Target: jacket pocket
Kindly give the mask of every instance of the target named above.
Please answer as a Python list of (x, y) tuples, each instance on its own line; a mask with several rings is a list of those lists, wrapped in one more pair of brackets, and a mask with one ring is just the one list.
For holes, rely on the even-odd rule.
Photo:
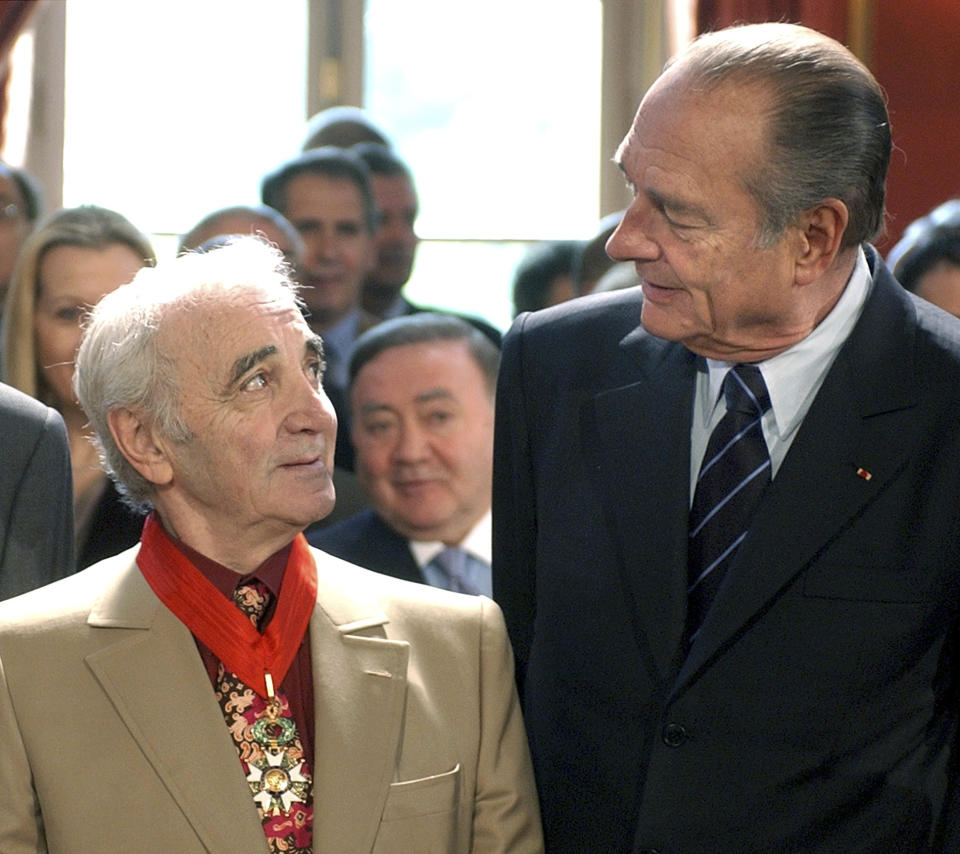
[(460, 772), (459, 764), (450, 771), (428, 777), (391, 784), (374, 849), (375, 854), (408, 854), (413, 851), (435, 854), (456, 850), (458, 831), (457, 825)]
[(459, 763), (450, 771), (414, 780), (398, 782), (391, 784), (383, 815), (383, 821), (414, 817), (436, 813), (446, 813), (454, 810), (457, 804), (459, 788), (460, 768)]

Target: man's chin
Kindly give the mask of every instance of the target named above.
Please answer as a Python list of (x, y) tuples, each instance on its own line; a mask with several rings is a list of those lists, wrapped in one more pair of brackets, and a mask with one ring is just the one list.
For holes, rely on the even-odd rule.
[(291, 510), (290, 516), (293, 526), (301, 530), (328, 517), (333, 512), (335, 505), (335, 492), (332, 482), (328, 491), (318, 495), (308, 504)]
[(643, 328), (652, 335), (669, 340), (678, 340), (679, 332), (674, 314), (670, 311), (645, 299), (642, 306), (640, 318)]

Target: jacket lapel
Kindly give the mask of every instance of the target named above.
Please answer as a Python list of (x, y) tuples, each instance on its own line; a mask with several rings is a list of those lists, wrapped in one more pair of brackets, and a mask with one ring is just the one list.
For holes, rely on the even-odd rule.
[(118, 641), (87, 656), (87, 663), (145, 756), (207, 849), (214, 851), (266, 851), (266, 843), (231, 740), (192, 635), (180, 621), (160, 603), (132, 562), (89, 616), (89, 625), (105, 628), (142, 629), (136, 633), (118, 632)]
[(652, 660), (652, 677), (661, 680), (673, 671), (680, 651), (686, 608), (686, 524), (689, 501), (689, 441), (696, 359), (684, 348), (656, 339), (639, 329), (622, 339), (621, 350), (629, 365), (628, 376), (643, 372), (641, 379), (603, 392), (594, 399), (590, 416), (596, 421), (583, 430), (589, 440), (583, 448), (595, 477), (610, 532), (618, 550), (622, 583), (635, 619), (634, 632), (639, 646)]
[[(774, 599), (905, 467), (916, 442), (917, 426), (910, 414), (917, 401), (913, 352), (916, 313), (889, 278), (879, 274), (862, 316), (830, 370), (761, 506), (750, 534), (726, 576), (686, 661), (676, 687), (680, 691), (704, 665)], [(876, 341), (886, 342), (879, 352)]]
[(368, 852), (372, 849), (396, 766), (401, 741), (409, 649), (407, 642), (387, 640), (382, 626), (389, 621), (372, 596), (364, 593), (351, 566), (349, 582), (342, 577), (346, 564), (314, 548), (318, 571), (318, 606), (310, 625), (316, 716), (316, 738), (314, 764), (314, 851)]
[(387, 525), (375, 511), (369, 509), (365, 511), (367, 523), (363, 532), (363, 543), (364, 553), (361, 560), (352, 561), (359, 565), (403, 579), (420, 583), (426, 583), (423, 573), (415, 559), (408, 540), (402, 537)]

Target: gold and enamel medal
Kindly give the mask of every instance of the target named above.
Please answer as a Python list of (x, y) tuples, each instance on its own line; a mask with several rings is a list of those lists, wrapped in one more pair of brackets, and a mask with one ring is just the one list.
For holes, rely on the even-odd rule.
[(261, 755), (257, 758), (248, 758), (249, 773), (246, 777), (255, 801), (259, 804), (265, 815), (287, 814), (295, 803), (306, 804), (309, 794), (310, 779), (303, 776), (303, 760), (292, 755), (288, 749), (297, 736), (292, 719), (281, 717), (281, 704), (275, 694), (271, 675), (266, 671), (264, 680), (267, 692), (266, 705), (263, 715), (251, 727), (251, 736), (261, 749)]

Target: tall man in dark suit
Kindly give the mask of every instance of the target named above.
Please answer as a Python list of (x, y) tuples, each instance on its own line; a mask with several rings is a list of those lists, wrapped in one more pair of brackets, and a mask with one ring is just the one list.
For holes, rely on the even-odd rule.
[(74, 571), (73, 504), (69, 453), (63, 421), (57, 412), (7, 385), (0, 384), (0, 601), (66, 576)]
[[(867, 241), (880, 230), (891, 136), (882, 92), (866, 68), (838, 43), (801, 27), (771, 23), (706, 34), (680, 54), (648, 92), (616, 157), (635, 196), (607, 247), (614, 258), (634, 261), (642, 287), (591, 297), (520, 318), (506, 338), (497, 404), (494, 488), (494, 592), (506, 614), (516, 652), (549, 852), (816, 852), (952, 850), (947, 835), (957, 756), (957, 638), (960, 583), (960, 323), (900, 289)], [(714, 470), (725, 474), (725, 493), (708, 507), (700, 500)], [(725, 517), (756, 485), (759, 505), (736, 523)], [(742, 416), (745, 422), (717, 450), (711, 435)], [(757, 455), (752, 469), (729, 480), (742, 449)], [(699, 542), (715, 518), (719, 551)]]
[(495, 387), (500, 351), (479, 331), (457, 317), (420, 312), (386, 321), (360, 337), (350, 365), (350, 398), (358, 477), (372, 507), (345, 521), (310, 534), (309, 542), (325, 551), (375, 571), (462, 592), (490, 594), (490, 515)]

